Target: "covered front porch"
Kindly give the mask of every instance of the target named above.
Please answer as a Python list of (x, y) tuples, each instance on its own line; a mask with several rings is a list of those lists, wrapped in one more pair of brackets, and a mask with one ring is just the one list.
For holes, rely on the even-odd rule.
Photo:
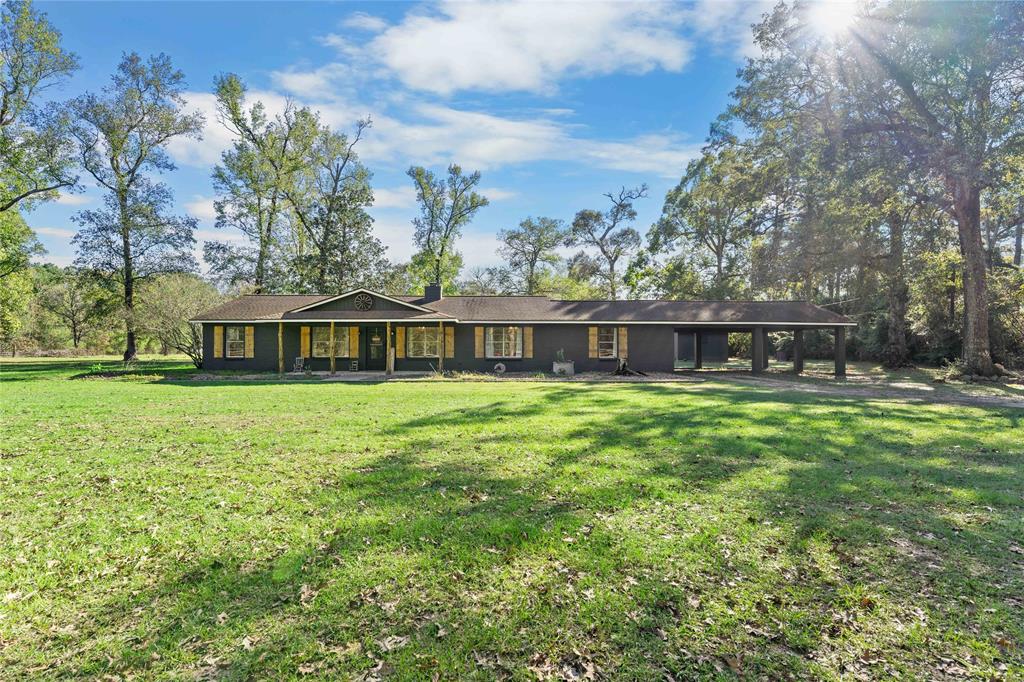
[(833, 334), (833, 352), (834, 374), (839, 377), (846, 376), (846, 326), (803, 325), (797, 326), (771, 325), (745, 326), (689, 325), (675, 329), (676, 369), (691, 370), (703, 370), (706, 363), (724, 363), (728, 361), (728, 334), (750, 334), (750, 366), (752, 374), (760, 375), (768, 368), (770, 348), (769, 334), (775, 332), (788, 332), (792, 334), (791, 360), (794, 372), (798, 374), (803, 373), (806, 356), (804, 333), (810, 330), (827, 330)]
[[(376, 379), (398, 373), (409, 376), (443, 370), (446, 357), (452, 357), (449, 351), (453, 346), (454, 323), (440, 320), (410, 324), (408, 319), (355, 320), (341, 318), (299, 322), (283, 321), (276, 324), (276, 346), (277, 370), (279, 374), (301, 375), (312, 373), (319, 375), (352, 377), (358, 374), (370, 375)], [(438, 345), (437, 354), (423, 357), (408, 357), (406, 349), (414, 330), (424, 333), (428, 332)]]

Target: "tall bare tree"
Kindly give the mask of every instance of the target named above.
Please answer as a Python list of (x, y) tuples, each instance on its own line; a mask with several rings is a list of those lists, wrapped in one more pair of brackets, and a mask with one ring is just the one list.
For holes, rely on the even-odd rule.
[(200, 138), (204, 120), (199, 112), (184, 112), (184, 77), (163, 54), (144, 60), (134, 52), (124, 57), (110, 83), (100, 94), (87, 94), (73, 100), (69, 106), (82, 167), (108, 192), (105, 210), (81, 212), (79, 221), (86, 229), (76, 237), (80, 263), (117, 277), (122, 287), (126, 333), (125, 362), (137, 357), (134, 313), (136, 280), (141, 277), (195, 266), (191, 255), (194, 221), (165, 216), (171, 202), (169, 189), (147, 179), (145, 170), (164, 171), (175, 169), (164, 147), (175, 137)]
[(648, 188), (645, 184), (631, 189), (621, 188), (618, 193), (611, 192), (604, 194), (612, 204), (609, 209), (603, 212), (595, 210), (581, 210), (576, 214), (565, 242), (567, 246), (579, 246), (595, 248), (599, 253), (604, 265), (599, 275), (605, 284), (607, 295), (611, 300), (617, 300), (621, 275), (618, 268), (618, 263), (641, 246), (640, 234), (630, 225), (638, 216), (633, 204), (636, 200), (647, 197)]
[(515, 274), (520, 282), (518, 289), (527, 295), (536, 295), (539, 291), (541, 268), (559, 263), (560, 258), (556, 250), (565, 241), (566, 231), (562, 220), (543, 217), (535, 219), (531, 217), (520, 222), (518, 228), (499, 231), (498, 238), (501, 243), (498, 252), (507, 262), (510, 270)]

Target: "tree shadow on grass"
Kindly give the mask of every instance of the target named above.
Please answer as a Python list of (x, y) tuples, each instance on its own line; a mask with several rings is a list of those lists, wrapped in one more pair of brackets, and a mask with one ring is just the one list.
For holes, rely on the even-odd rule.
[[(283, 535), (280, 553), (247, 557), (234, 549), (209, 553), (169, 570), (156, 585), (132, 595), (116, 594), (89, 607), (73, 641), (83, 647), (58, 669), (93, 676), (111, 672), (182, 673), (236, 678), (393, 672), (398, 678), (524, 676), (529, 665), (567, 674), (593, 660), (608, 676), (820, 676), (858, 667), (858, 627), (884, 627), (927, 595), (935, 602), (929, 641), (914, 652), (899, 648), (893, 629), (873, 642), (878, 657), (921, 676), (960, 638), (970, 639), (979, 664), (996, 665), (1000, 650), (973, 642), (972, 630), (1014, 627), (1001, 595), (1021, 581), (1009, 572), (1019, 563), (1005, 543), (1020, 523), (1024, 459), (1019, 452), (990, 452), (983, 429), (1018, 426), (1019, 415), (992, 412), (983, 426), (919, 407), (812, 395), (788, 396), (751, 387), (695, 393), (675, 387), (651, 384), (622, 387), (543, 386), (531, 393), (460, 407), (438, 405), (424, 414), (379, 429), (389, 448), (367, 465), (304, 483), (303, 503), (310, 534)], [(956, 612), (965, 587), (978, 604), (978, 612)], [(875, 421), (898, 419), (907, 425), (901, 432), (877, 428)], [(965, 496), (986, 512), (976, 520), (963, 513)], [(554, 413), (570, 416), (569, 422), (548, 420)]]

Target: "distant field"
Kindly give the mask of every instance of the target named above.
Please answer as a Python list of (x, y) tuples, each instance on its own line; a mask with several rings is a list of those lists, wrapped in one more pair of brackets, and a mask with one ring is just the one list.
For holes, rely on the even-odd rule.
[(154, 678), (625, 679), (762, 678), (1021, 678), (1024, 667), (1024, 410), (824, 395), (721, 381), (672, 384), (593, 384), (422, 381), (363, 384), (257, 381), (190, 381), (188, 363), (176, 358), (143, 362), (135, 376), (71, 379), (94, 369), (97, 360), (2, 360), (0, 368), (0, 678)]

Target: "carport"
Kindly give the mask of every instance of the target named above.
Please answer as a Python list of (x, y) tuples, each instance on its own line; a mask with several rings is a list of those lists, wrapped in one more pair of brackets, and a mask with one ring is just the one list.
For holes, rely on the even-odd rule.
[(831, 330), (834, 338), (834, 372), (836, 376), (846, 376), (846, 328), (855, 324), (851, 322), (838, 325), (826, 325), (809, 323), (769, 324), (724, 326), (719, 324), (691, 324), (675, 328), (675, 360), (691, 363), (694, 370), (703, 369), (705, 362), (725, 362), (728, 358), (728, 334), (733, 333), (751, 334), (751, 370), (753, 374), (760, 374), (769, 367), (769, 345), (768, 333), (773, 332), (791, 332), (793, 336), (793, 366), (796, 373), (803, 373), (805, 358), (804, 331), (814, 329)]

